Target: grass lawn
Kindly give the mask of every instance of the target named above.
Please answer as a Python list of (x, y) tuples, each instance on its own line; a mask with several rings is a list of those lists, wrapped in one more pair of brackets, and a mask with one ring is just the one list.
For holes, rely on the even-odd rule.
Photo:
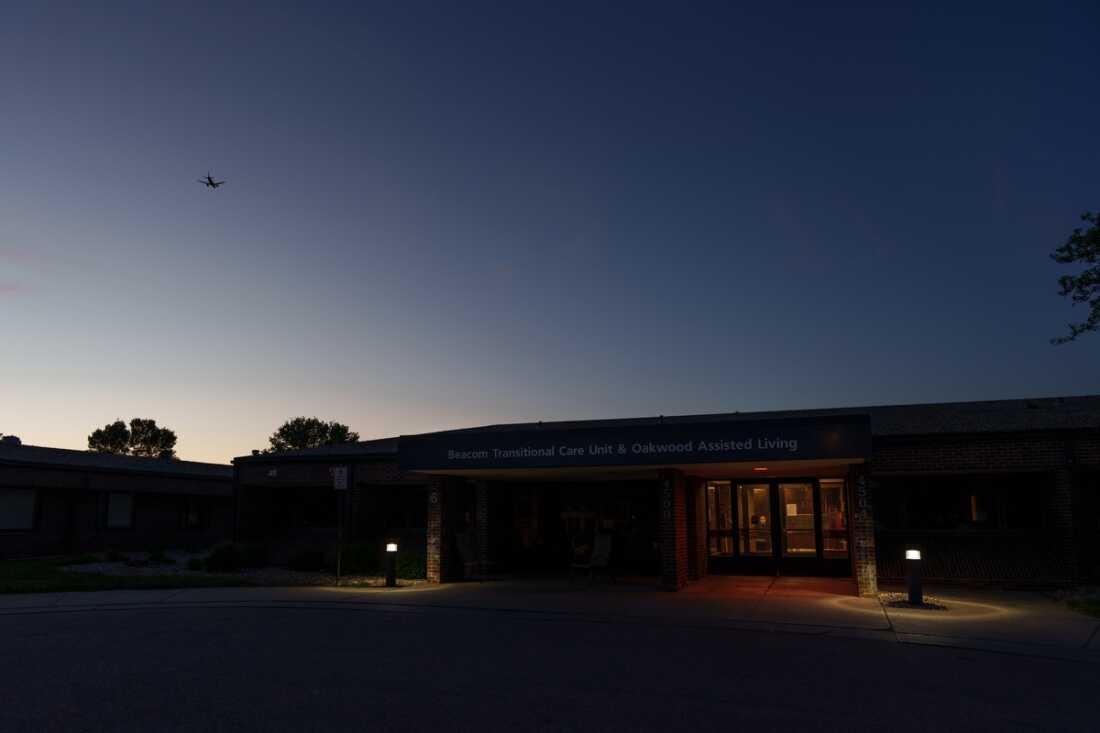
[(95, 556), (78, 556), (6, 561), (0, 562), (0, 594), (76, 591), (155, 589), (248, 585), (244, 581), (231, 578), (196, 575), (176, 575), (112, 576), (95, 573), (67, 572), (61, 569), (62, 566), (97, 561)]
[(1070, 607), (1081, 612), (1100, 617), (1100, 598), (1093, 597), (1089, 598), (1077, 599), (1069, 601)]

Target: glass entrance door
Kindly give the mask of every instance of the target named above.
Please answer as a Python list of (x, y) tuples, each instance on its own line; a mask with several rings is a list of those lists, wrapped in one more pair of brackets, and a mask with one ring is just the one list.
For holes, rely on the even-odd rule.
[(738, 525), (739, 535), (739, 554), (744, 557), (771, 557), (773, 553), (772, 506), (770, 485), (766, 483), (737, 484)]
[(813, 483), (779, 483), (782, 524), (782, 556), (788, 558), (817, 557), (817, 548), (815, 525), (815, 508)]
[(846, 575), (850, 573), (846, 491), (844, 479), (769, 479), (750, 481), (707, 481), (706, 486), (709, 567), (711, 572), (811, 575), (817, 574)]

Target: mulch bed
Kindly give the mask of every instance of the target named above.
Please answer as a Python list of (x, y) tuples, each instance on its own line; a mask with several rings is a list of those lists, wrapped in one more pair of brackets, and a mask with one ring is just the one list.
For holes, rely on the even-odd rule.
[[(201, 553), (169, 552), (170, 562), (165, 563), (150, 562), (144, 559), (146, 553), (126, 553), (126, 560), (87, 562), (61, 567), (64, 572), (95, 574), (119, 577), (148, 576), (166, 577), (171, 576), (209, 578), (235, 580), (248, 585), (267, 586), (336, 586), (336, 574), (320, 571), (301, 571), (275, 567), (246, 568), (233, 572), (211, 572), (187, 569), (187, 561), (194, 557), (202, 557)], [(385, 576), (377, 575), (346, 574), (341, 578), (340, 587), (380, 587), (385, 585)], [(399, 586), (406, 587), (425, 584), (425, 579), (401, 579), (397, 582)]]
[(879, 600), (883, 605), (891, 608), (921, 610), (945, 611), (949, 608), (939, 599), (926, 593), (923, 597), (923, 603), (919, 604), (910, 604), (907, 593), (893, 592), (885, 592), (879, 594)]

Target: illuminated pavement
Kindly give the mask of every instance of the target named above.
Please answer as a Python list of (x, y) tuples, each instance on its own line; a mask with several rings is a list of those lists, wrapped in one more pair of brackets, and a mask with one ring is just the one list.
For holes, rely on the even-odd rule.
[[(2, 597), (0, 731), (173, 731), (500, 730), (692, 731), (752, 725), (759, 730), (1095, 730), (1100, 665), (1086, 661), (881, 641), (892, 635), (889, 618), (871, 613), (860, 599), (791, 586), (773, 596), (763, 587), (739, 591), (721, 583), (691, 594), (659, 594), (640, 589), (575, 589), (544, 583), (459, 586), (391, 591), (296, 589), (214, 589)], [(731, 618), (720, 610), (740, 607), (757, 615), (799, 604), (828, 610), (820, 620), (852, 619), (843, 627)], [(1010, 611), (1025, 620), (1036, 610), (1020, 607)], [(1063, 630), (1064, 651), (1076, 636)], [(915, 627), (923, 620), (892, 619)]]
[(848, 579), (828, 579), (713, 576), (673, 594), (654, 591), (650, 582), (587, 583), (558, 579), (421, 586), (391, 590), (358, 588), (213, 588), (18, 595), (0, 596), (0, 614), (154, 606), (239, 605), (256, 606), (322, 606), (400, 610), (487, 610), (550, 618), (565, 616), (592, 621), (710, 627), (934, 645), (1095, 662), (1100, 662), (1100, 619), (1079, 614), (1050, 599), (1035, 593), (979, 591), (951, 588), (928, 589), (949, 606), (947, 611), (886, 610), (875, 599), (856, 598), (854, 584)]

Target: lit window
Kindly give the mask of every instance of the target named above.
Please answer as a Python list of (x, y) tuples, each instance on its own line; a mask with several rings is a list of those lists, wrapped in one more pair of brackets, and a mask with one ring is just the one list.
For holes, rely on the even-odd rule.
[(111, 493), (108, 496), (106, 519), (106, 527), (110, 529), (121, 529), (133, 527), (133, 494)]
[(822, 507), (821, 523), (822, 527), (824, 557), (836, 559), (847, 558), (849, 553), (848, 542), (847, 511), (844, 479), (821, 479), (820, 484), (820, 492)]
[(36, 498), (36, 490), (28, 489), (1, 489), (0, 494), (0, 530), (30, 530), (34, 528), (34, 521)]
[(731, 502), (730, 483), (726, 481), (710, 481), (706, 486), (709, 555), (731, 557), (733, 553), (733, 508)]

